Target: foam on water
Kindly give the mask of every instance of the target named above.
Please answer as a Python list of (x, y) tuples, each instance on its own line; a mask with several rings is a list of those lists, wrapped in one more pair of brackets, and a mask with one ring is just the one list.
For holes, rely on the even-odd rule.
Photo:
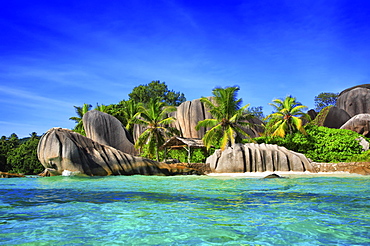
[(370, 245), (369, 198), (370, 177), (347, 175), (337, 176), (303, 175), (292, 175), (287, 179), (261, 179), (264, 175), (257, 176), (185, 176), (167, 177), (145, 176), (87, 177), (73, 176), (63, 177), (0, 179), (0, 245)]

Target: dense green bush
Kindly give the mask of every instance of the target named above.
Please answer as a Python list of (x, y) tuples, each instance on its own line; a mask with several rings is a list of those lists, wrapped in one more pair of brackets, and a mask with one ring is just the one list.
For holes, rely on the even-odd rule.
[[(208, 152), (204, 149), (192, 149), (191, 154), (190, 162), (193, 163), (203, 163), (205, 162), (207, 157), (208, 157)], [(176, 159), (180, 161), (180, 162), (187, 163), (188, 161), (188, 152), (184, 149), (172, 149), (174, 150), (170, 150), (167, 154), (167, 157), (172, 159)]]
[(39, 137), (34, 135), (16, 148), (12, 149), (8, 154), (7, 161), (11, 168), (10, 172), (15, 173), (34, 174), (38, 174), (42, 172), (44, 168), (37, 158), (37, 146), (39, 142)]
[(9, 138), (4, 136), (0, 139), (0, 171), (7, 172), (16, 173), (33, 174), (37, 174), (43, 171), (44, 169), (37, 157), (37, 146), (39, 141), (39, 137), (33, 132), (30, 138), (19, 139), (16, 134), (12, 134)]
[(370, 162), (370, 150), (366, 151), (358, 155), (351, 156), (347, 161), (350, 162)]
[(305, 154), (309, 158), (317, 162), (343, 162), (353, 157), (362, 153), (362, 147), (356, 139), (360, 137), (361, 135), (349, 130), (327, 128), (326, 127), (310, 125), (306, 127), (307, 136), (299, 133), (288, 135), (284, 138), (278, 137), (270, 138), (272, 137), (260, 137), (254, 139), (258, 143), (262, 143), (275, 144), (286, 147), (288, 149)]

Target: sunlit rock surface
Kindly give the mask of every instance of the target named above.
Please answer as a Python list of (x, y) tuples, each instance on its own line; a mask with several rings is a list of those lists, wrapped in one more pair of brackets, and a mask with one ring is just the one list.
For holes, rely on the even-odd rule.
[(367, 137), (370, 137), (370, 114), (358, 114), (353, 117), (340, 127), (340, 129), (346, 129), (354, 131)]
[(101, 144), (110, 146), (125, 153), (132, 154), (132, 155), (136, 154), (132, 138), (129, 133), (118, 119), (108, 114), (95, 110), (91, 110), (84, 114), (83, 119), (83, 123), (87, 137)]
[(291, 151), (284, 147), (268, 144), (259, 144), (250, 143), (246, 144), (236, 144), (222, 151), (217, 149), (214, 154), (207, 158), (206, 163), (209, 164), (212, 172), (224, 173), (243, 172), (290, 171), (304, 172), (306, 171), (315, 172), (309, 160), (303, 154)]
[(344, 110), (352, 117), (358, 114), (370, 113), (370, 84), (362, 84), (364, 85), (360, 85), (346, 89), (346, 90), (342, 91), (338, 97), (336, 104), (337, 107)]
[(43, 166), (49, 171), (51, 175), (61, 175), (65, 169), (78, 175), (78, 173), (93, 176), (120, 175), (132, 175), (136, 174), (149, 175), (170, 175), (172, 174), (168, 165), (143, 158), (134, 156), (123, 152), (110, 146), (104, 145), (90, 139), (72, 131), (67, 129), (57, 128), (53, 128), (41, 137), (38, 147), (38, 157)]

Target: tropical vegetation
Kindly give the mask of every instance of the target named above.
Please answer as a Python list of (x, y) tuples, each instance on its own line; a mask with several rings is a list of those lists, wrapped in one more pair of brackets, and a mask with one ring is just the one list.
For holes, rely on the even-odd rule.
[(337, 93), (326, 92), (324, 93), (325, 92), (321, 93), (317, 96), (316, 95), (314, 100), (315, 104), (315, 111), (319, 112), (324, 108), (326, 107), (335, 105), (339, 94)]
[(267, 116), (266, 119), (271, 119), (267, 126), (266, 133), (267, 135), (284, 137), (287, 134), (292, 134), (298, 131), (302, 133), (302, 134), (306, 134), (303, 124), (302, 118), (309, 119), (309, 117), (302, 110), (308, 108), (295, 100), (297, 99), (291, 96), (287, 96), (284, 100), (280, 99), (275, 99), (270, 105), (275, 108), (275, 112)]
[[(192, 151), (191, 162), (203, 162), (215, 148), (225, 149), (235, 143), (254, 141), (260, 143), (276, 144), (304, 154), (313, 161), (322, 162), (369, 161), (370, 151), (363, 152), (358, 139), (363, 136), (348, 130), (332, 129), (319, 126), (326, 113), (335, 102), (338, 94), (332, 93), (320, 93), (315, 99), (316, 110), (322, 110), (312, 123), (305, 112), (307, 107), (298, 102), (296, 98), (289, 96), (283, 99), (276, 99), (270, 104), (275, 110), (265, 118), (262, 107), (250, 107), (246, 105), (242, 106), (242, 99), (237, 99), (238, 86), (233, 87), (216, 88), (212, 91), (213, 97), (207, 98), (202, 96), (201, 100), (214, 118), (200, 121), (196, 127), (197, 131), (203, 127), (207, 129), (203, 139), (208, 151), (197, 149)], [(162, 160), (166, 155), (159, 147), (172, 136), (180, 135), (179, 131), (171, 126), (175, 119), (171, 114), (179, 104), (186, 100), (184, 94), (170, 90), (164, 82), (154, 81), (148, 84), (135, 87), (129, 95), (129, 100), (123, 100), (116, 104), (106, 105), (96, 105), (95, 109), (113, 115), (121, 122), (132, 135), (135, 125), (142, 125), (143, 133), (137, 137), (135, 146), (140, 152), (141, 156), (158, 160)], [(19, 139), (17, 135), (13, 133), (8, 137), (2, 136), (0, 140), (0, 171), (30, 174), (36, 174), (42, 172), (43, 168), (37, 157), (36, 149), (40, 138), (36, 133), (30, 133), (30, 137)], [(73, 130), (81, 134), (85, 135), (82, 121), (83, 115), (92, 109), (92, 105), (86, 103), (81, 106), (74, 106), (77, 116), (69, 118), (77, 123)], [(245, 130), (251, 127), (250, 119), (254, 117), (264, 121), (265, 130), (261, 137), (251, 139)], [(168, 158), (177, 159), (183, 162), (187, 162), (188, 152), (184, 149), (176, 149), (166, 154)]]
[(247, 128), (252, 125), (247, 120), (253, 117), (251, 114), (245, 114), (246, 110), (249, 106), (249, 104), (241, 107), (242, 100), (236, 98), (239, 87), (227, 87), (225, 88), (216, 88), (212, 91), (214, 96), (212, 99), (204, 97), (201, 98), (201, 102), (204, 103), (213, 117), (213, 119), (208, 119), (198, 122), (195, 130), (199, 130), (201, 127), (210, 128), (205, 134), (203, 138), (203, 142), (208, 149), (213, 145), (219, 145), (222, 150), (233, 144), (241, 142), (243, 138), (251, 138), (242, 127)]
[(0, 140), (0, 171), (14, 173), (32, 174), (36, 174), (41, 173), (44, 169), (37, 157), (37, 146), (40, 138), (34, 131), (29, 138), (19, 139), (17, 135), (13, 134), (8, 137), (2, 136)]
[(148, 151), (149, 157), (153, 158), (154, 153), (158, 162), (159, 160), (159, 147), (164, 144), (166, 138), (170, 137), (179, 132), (174, 128), (170, 127), (170, 124), (174, 122), (176, 119), (167, 115), (177, 109), (173, 106), (168, 106), (158, 98), (152, 98), (146, 106), (141, 106), (138, 114), (136, 119), (136, 123), (144, 126), (145, 128), (144, 132), (140, 135), (135, 144), (135, 147), (142, 150), (145, 145)]

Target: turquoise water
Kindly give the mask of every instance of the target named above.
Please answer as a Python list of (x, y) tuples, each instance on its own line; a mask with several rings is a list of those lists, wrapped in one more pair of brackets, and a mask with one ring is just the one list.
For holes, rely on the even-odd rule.
[(345, 177), (291, 177), (287, 179), (268, 179), (237, 177), (182, 176), (172, 177), (140, 176), (116, 176), (114, 177), (60, 177), (0, 179), (0, 245), (370, 245), (370, 208), (369, 193), (370, 177), (363, 176)]

